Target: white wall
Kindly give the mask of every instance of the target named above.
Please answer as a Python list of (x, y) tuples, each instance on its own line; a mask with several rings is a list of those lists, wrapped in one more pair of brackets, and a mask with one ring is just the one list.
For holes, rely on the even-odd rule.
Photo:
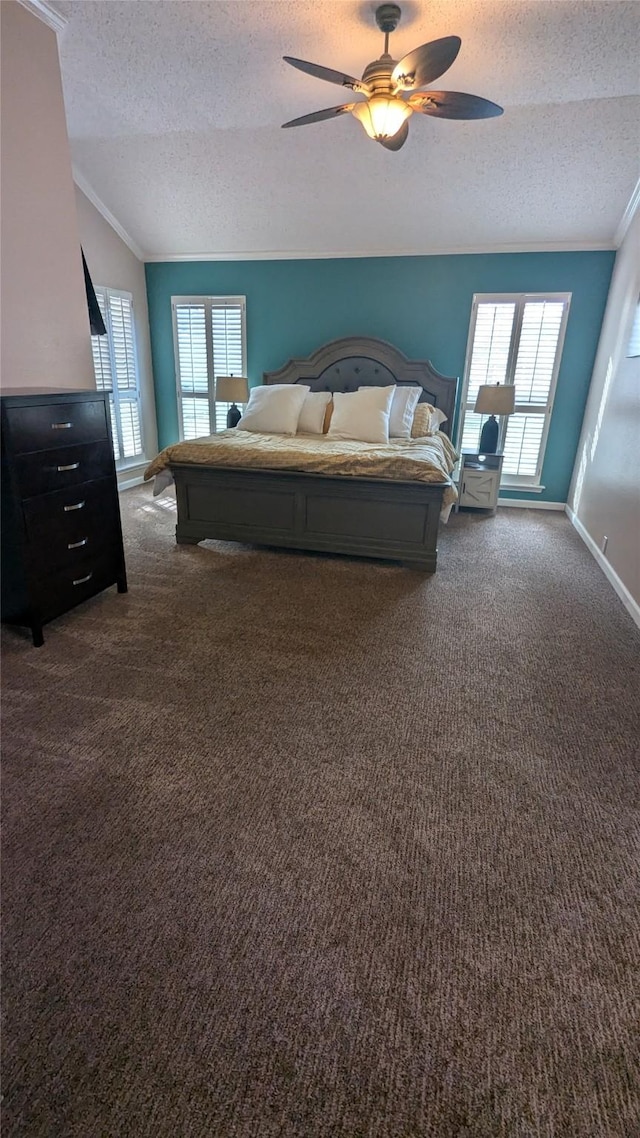
[[(148, 462), (157, 454), (157, 435), (146, 288), (144, 265), (129, 248), (81, 190), (76, 187), (76, 205), (81, 242), (93, 284), (127, 291), (132, 294), (137, 356), (141, 386), (142, 424), (145, 453)], [(138, 471), (129, 469), (126, 473), (119, 473), (120, 484), (134, 477)]]
[(2, 335), (0, 379), (3, 388), (42, 386), (78, 389), (95, 387), (90, 344), (90, 333), (56, 36), (55, 32), (14, 0), (2, 0), (0, 7), (1, 35), (1, 248), (1, 276)]
[(604, 568), (612, 570), (636, 606), (640, 606), (640, 359), (626, 356), (634, 316), (640, 297), (640, 215), (638, 211), (617, 254), (577, 455), (568, 503), (587, 538), (601, 551), (605, 536), (607, 540)]

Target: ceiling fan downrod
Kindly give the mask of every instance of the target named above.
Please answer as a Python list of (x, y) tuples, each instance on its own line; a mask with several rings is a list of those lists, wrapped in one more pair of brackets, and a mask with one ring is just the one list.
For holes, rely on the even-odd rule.
[(377, 7), (375, 14), (376, 23), (380, 30), (384, 33), (385, 37), (384, 54), (388, 54), (389, 35), (396, 29), (401, 17), (401, 9), (399, 5), (392, 3), (384, 3)]

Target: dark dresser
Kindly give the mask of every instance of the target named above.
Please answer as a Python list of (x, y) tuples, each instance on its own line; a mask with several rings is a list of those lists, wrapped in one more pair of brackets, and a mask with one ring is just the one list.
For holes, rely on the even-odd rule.
[(96, 391), (60, 391), (56, 389), (32, 388), (0, 392), (2, 445), (1, 590), (2, 620), (30, 627), (35, 647), (43, 644), (42, 625), (115, 583), (120, 593), (127, 590), (126, 575), (107, 393)]

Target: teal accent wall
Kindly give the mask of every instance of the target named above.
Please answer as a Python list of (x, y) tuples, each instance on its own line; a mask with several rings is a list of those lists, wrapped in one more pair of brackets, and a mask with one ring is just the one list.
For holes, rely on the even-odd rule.
[(375, 336), (393, 343), (410, 358), (427, 358), (443, 374), (463, 376), (473, 293), (571, 292), (572, 298), (543, 471), (543, 494), (527, 494), (519, 489), (507, 496), (566, 502), (589, 384), (615, 257), (615, 251), (488, 254), (351, 259), (146, 263), (146, 272), (159, 439), (162, 447), (176, 441), (178, 430), (171, 300), (174, 295), (246, 295), (248, 375), (252, 386), (261, 382), (263, 372), (280, 368), (291, 356), (304, 356), (331, 339), (352, 335)]

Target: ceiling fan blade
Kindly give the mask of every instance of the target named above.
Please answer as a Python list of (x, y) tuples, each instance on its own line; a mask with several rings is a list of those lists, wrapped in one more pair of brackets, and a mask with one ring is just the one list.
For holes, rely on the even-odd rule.
[(358, 92), (369, 94), (369, 86), (358, 79), (341, 72), (320, 65), (284, 55), (283, 59), (292, 66), (315, 77), (346, 87)]
[(408, 137), (409, 122), (406, 120), (396, 134), (389, 139), (379, 140), (382, 146), (391, 151), (398, 151), (404, 144)]
[(469, 120), (496, 117), (503, 114), (503, 108), (487, 99), (477, 96), (460, 92), (448, 91), (440, 92), (434, 91), (412, 94), (407, 101), (414, 110), (432, 116), (453, 119)]
[(321, 121), (328, 119), (335, 118), (344, 113), (349, 112), (355, 104), (350, 103), (322, 110), (294, 119), (282, 124), (283, 128), (299, 126)]
[(461, 39), (457, 36), (449, 36), (422, 45), (410, 52), (398, 62), (392, 73), (391, 80), (396, 86), (396, 90), (416, 90), (431, 83), (449, 69), (455, 60), (461, 45)]

